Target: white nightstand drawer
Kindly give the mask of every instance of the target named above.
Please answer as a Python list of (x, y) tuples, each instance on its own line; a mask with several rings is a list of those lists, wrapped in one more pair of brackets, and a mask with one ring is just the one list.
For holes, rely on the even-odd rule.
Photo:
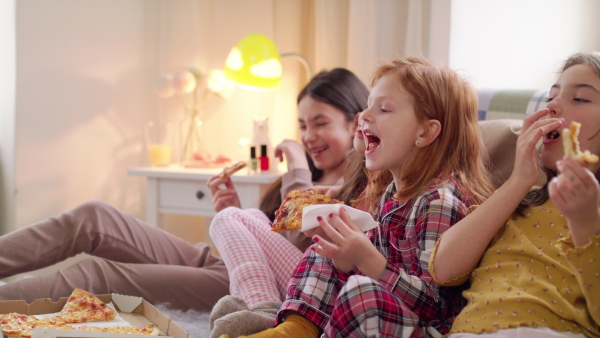
[[(150, 167), (132, 168), (128, 170), (129, 174), (147, 177), (146, 206), (146, 222), (160, 226), (160, 214), (175, 214), (208, 217), (213, 217), (216, 213), (212, 206), (212, 196), (206, 184), (209, 179), (219, 173), (223, 168), (197, 169), (182, 168), (176, 165), (165, 167)], [(281, 174), (276, 172), (255, 174), (250, 175), (239, 172), (231, 176), (237, 191), (242, 208), (257, 207), (263, 194), (270, 185), (279, 178)]]
[(158, 207), (162, 209), (187, 209), (192, 210), (213, 212), (211, 193), (205, 181), (199, 181), (175, 179), (171, 179), (167, 180), (159, 179), (158, 184)]

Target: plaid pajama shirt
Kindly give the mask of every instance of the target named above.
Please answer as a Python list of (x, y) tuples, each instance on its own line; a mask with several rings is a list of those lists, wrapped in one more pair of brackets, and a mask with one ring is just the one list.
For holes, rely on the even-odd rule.
[(332, 261), (317, 254), (312, 250), (307, 250), (288, 284), (288, 296), (279, 311), (277, 322), (282, 322), (289, 311), (298, 312), (323, 329), (326, 337), (374, 336), (383, 337), (423, 337), (428, 335), (425, 328), (431, 325), (441, 333), (447, 333), (455, 317), (463, 306), (461, 292), (465, 287), (441, 287), (433, 281), (428, 268), (429, 258), (437, 240), (442, 233), (465, 216), (468, 208), (473, 202), (470, 197), (462, 193), (455, 182), (436, 183), (416, 199), (404, 202), (394, 199), (395, 187), (393, 183), (388, 186), (380, 204), (377, 216), (381, 226), (367, 234), (372, 242), (387, 259), (387, 265), (379, 280), (370, 279), (356, 269), (346, 274), (334, 268)]

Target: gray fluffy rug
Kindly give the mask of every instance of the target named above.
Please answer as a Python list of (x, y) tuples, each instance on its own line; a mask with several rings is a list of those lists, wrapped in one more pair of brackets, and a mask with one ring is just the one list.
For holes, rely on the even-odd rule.
[(157, 304), (154, 306), (164, 314), (174, 321), (187, 332), (189, 338), (209, 338), (210, 336), (209, 312), (200, 312), (193, 310), (184, 311), (170, 308), (167, 304)]

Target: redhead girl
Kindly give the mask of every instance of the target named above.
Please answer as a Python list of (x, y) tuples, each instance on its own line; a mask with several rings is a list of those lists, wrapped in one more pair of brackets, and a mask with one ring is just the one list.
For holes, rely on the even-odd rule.
[[(372, 200), (382, 189), (386, 191), (376, 207), (376, 216), (381, 226), (365, 234), (343, 211), (318, 220), (328, 239), (318, 235), (313, 237), (316, 245), (306, 252), (289, 283), (287, 298), (278, 312), (277, 326), (249, 337), (317, 337), (322, 334), (326, 337), (377, 336), (396, 337), (427, 336), (428, 329), (446, 333), (461, 307), (460, 289), (441, 287), (431, 279), (427, 263), (437, 238), (465, 215), (470, 205), (484, 200), (492, 190), (484, 165), (484, 151), (477, 120), (477, 97), (471, 85), (451, 70), (418, 58), (401, 58), (379, 66), (375, 73), (368, 108), (362, 113), (363, 125), (362, 129), (366, 142), (366, 166), (373, 174), (365, 199)], [(386, 188), (379, 176), (391, 174), (393, 181)]]
[[(468, 303), (457, 318), (452, 328), (450, 337), (470, 337), (481, 334), (487, 337), (568, 337), (600, 336), (600, 191), (599, 187), (600, 165), (596, 164), (588, 168), (569, 158), (564, 158), (561, 130), (575, 121), (582, 124), (579, 137), (581, 149), (600, 154), (600, 53), (583, 53), (574, 55), (567, 60), (557, 81), (551, 88), (547, 108), (530, 115), (524, 120), (522, 132), (518, 139), (515, 166), (510, 178), (484, 203), (463, 220), (453, 227), (441, 238), (433, 255), (430, 265), (434, 278), (445, 285), (458, 285), (469, 280), (471, 285), (464, 294)], [(540, 160), (548, 179), (546, 186), (532, 189), (537, 180)], [(536, 149), (536, 143), (543, 141), (540, 155)]]

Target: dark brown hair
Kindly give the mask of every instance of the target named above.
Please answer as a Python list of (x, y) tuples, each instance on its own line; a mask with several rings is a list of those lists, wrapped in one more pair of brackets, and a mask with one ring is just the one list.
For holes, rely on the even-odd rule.
[[(557, 171), (551, 169), (544, 166), (540, 163), (541, 168), (546, 176), (546, 183), (540, 188), (531, 190), (520, 204), (515, 212), (517, 214), (523, 216), (526, 209), (530, 206), (538, 206), (543, 204), (549, 199), (548, 184), (552, 179), (558, 175)], [(576, 53), (569, 57), (565, 62), (560, 72), (562, 72), (575, 65), (584, 64), (590, 65), (598, 77), (600, 78), (600, 53), (596, 52), (590, 53)], [(596, 179), (600, 182), (600, 167), (596, 170), (595, 175)]]
[[(343, 68), (336, 68), (329, 71), (322, 71), (312, 78), (310, 82), (302, 89), (297, 98), (297, 104), (305, 97), (309, 96), (313, 99), (332, 106), (343, 112), (347, 121), (353, 121), (356, 114), (362, 112), (367, 106), (369, 91), (362, 81), (352, 72)], [(282, 179), (280, 178), (269, 187), (263, 196), (259, 209), (262, 211), (272, 220), (274, 219), (274, 213), (279, 207), (282, 201), (281, 196)], [(306, 154), (308, 160), (313, 182), (318, 181), (322, 175), (322, 171), (315, 167), (309, 155)], [(343, 201), (348, 203), (348, 201), (341, 199)]]
[[(487, 156), (481, 136), (478, 121), (478, 102), (475, 90), (470, 83), (448, 67), (437, 65), (425, 59), (414, 57), (407, 57), (380, 64), (373, 76), (372, 85), (384, 76), (393, 76), (398, 86), (402, 86), (411, 96), (416, 116), (419, 121), (436, 120), (440, 122), (441, 128), (440, 134), (431, 144), (422, 148), (415, 147), (401, 169), (399, 175), (405, 184), (397, 191), (395, 197), (401, 200), (410, 200), (423, 193), (435, 178), (446, 180), (453, 178), (459, 183), (464, 192), (468, 193), (477, 203), (483, 202), (493, 190), (486, 164)], [(389, 183), (391, 175), (388, 171), (379, 171), (369, 175), (372, 186), (368, 187), (368, 198), (372, 204)]]

